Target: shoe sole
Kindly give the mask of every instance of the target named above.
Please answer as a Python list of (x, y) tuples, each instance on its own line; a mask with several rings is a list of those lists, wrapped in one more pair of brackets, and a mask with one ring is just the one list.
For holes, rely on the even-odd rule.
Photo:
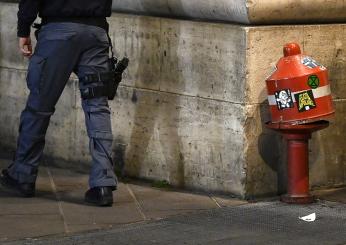
[(111, 197), (106, 197), (104, 198), (100, 201), (96, 202), (91, 200), (85, 199), (85, 202), (88, 204), (92, 204), (94, 206), (107, 207), (111, 207), (113, 204), (113, 198)]
[(3, 188), (2, 188), (5, 192), (11, 194), (19, 197), (30, 198), (35, 196), (34, 192), (33, 194), (29, 193), (31, 194), (24, 193), (19, 190), (15, 187), (11, 185), (10, 185), (0, 177), (0, 183)]

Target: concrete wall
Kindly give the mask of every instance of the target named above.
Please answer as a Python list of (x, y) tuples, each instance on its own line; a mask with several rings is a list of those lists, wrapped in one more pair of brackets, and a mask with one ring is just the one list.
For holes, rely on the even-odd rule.
[[(217, 192), (233, 193), (245, 197), (274, 194), (285, 190), (285, 154), (281, 137), (265, 129), (263, 123), (269, 120), (264, 80), (282, 54), (282, 46), (289, 41), (300, 42), (303, 50), (329, 68), (337, 115), (335, 122), (330, 128), (314, 135), (311, 146), (311, 183), (314, 187), (345, 185), (346, 181), (345, 143), (346, 136), (344, 132), (346, 67), (345, 48), (346, 33), (344, 24), (319, 25), (300, 25), (248, 27), (237, 25), (189, 21), (120, 14), (114, 14), (110, 19), (112, 39), (118, 56), (126, 55), (131, 58), (131, 65), (115, 100), (111, 102), (115, 140), (114, 151), (115, 160), (125, 173), (131, 176), (160, 180), (165, 179), (177, 186)], [(16, 4), (0, 3), (0, 135), (3, 145), (14, 148), (20, 111), (24, 106), (27, 91), (25, 83), (27, 61), (18, 55), (15, 25)], [(47, 136), (46, 154), (87, 170), (88, 154), (87, 139), (76, 80), (70, 80), (59, 103)]]
[(247, 24), (268, 24), (291, 23), (319, 23), (342, 22), (346, 22), (346, 6), (345, 1), (341, 0), (214, 0), (210, 1), (202, 0), (128, 0), (113, 0), (113, 9), (118, 12), (171, 17), (189, 18), (207, 20), (233, 22)]

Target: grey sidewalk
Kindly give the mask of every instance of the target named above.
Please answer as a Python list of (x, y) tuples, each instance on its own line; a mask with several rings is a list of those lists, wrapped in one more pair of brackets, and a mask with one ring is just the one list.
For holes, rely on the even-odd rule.
[[(148, 222), (186, 213), (200, 211), (245, 204), (246, 202), (239, 200), (190, 193), (165, 190), (152, 187), (146, 184), (121, 183), (115, 194), (115, 202), (112, 208), (103, 208), (88, 206), (83, 203), (84, 193), (87, 189), (88, 175), (80, 174), (72, 171), (41, 166), (37, 186), (37, 197), (30, 199), (25, 199), (11, 196), (3, 192), (0, 186), (0, 243), (12, 241), (56, 235), (64, 236), (86, 231), (116, 228), (128, 224)], [(1, 168), (6, 166), (10, 160), (1, 159), (0, 164)]]

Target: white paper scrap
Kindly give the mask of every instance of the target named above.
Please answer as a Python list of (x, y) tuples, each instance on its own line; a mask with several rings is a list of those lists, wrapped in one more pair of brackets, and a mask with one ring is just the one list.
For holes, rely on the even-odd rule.
[(316, 219), (316, 213), (312, 213), (312, 214), (302, 217), (299, 217), (299, 219), (300, 219), (307, 222), (314, 222)]

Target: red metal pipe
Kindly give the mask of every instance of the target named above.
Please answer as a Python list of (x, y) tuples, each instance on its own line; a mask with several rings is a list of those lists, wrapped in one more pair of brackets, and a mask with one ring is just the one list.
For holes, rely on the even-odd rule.
[(325, 121), (320, 121), (315, 123), (299, 125), (269, 123), (268, 122), (267, 127), (273, 130), (280, 132), (287, 141), (287, 174), (288, 172), (287, 194), (281, 196), (281, 201), (288, 203), (301, 204), (305, 204), (312, 203), (314, 199), (310, 194), (309, 189), (309, 140), (313, 132), (323, 129), (329, 126), (329, 123)]
[(287, 175), (288, 179), (287, 188), (287, 194), (281, 197), (282, 201), (290, 203), (309, 203), (313, 201), (313, 197), (309, 194), (309, 157), (308, 142), (311, 137), (311, 132), (307, 132), (304, 134), (284, 134), (284, 138), (286, 138), (287, 142)]

